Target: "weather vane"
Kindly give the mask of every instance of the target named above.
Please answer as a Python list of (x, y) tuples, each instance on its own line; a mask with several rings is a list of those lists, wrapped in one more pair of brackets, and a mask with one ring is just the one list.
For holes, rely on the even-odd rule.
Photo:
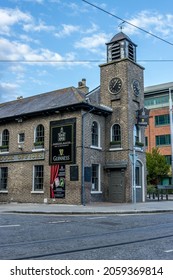
[(125, 21), (122, 21), (118, 26), (122, 33), (123, 27), (124, 29), (123, 23), (124, 25)]

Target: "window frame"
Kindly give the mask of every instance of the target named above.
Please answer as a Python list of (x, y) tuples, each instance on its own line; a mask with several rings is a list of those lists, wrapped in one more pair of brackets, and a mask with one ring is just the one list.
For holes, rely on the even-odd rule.
[[(157, 135), (155, 136), (155, 140), (156, 146), (170, 146), (171, 144), (171, 135), (170, 134), (166, 134), (164, 135)], [(166, 142), (162, 144), (162, 143), (159, 142), (163, 142), (161, 141), (165, 142), (164, 141)], [(162, 136), (162, 141), (161, 139)]]
[[(120, 144), (121, 147), (121, 139), (122, 135), (121, 134), (121, 127), (118, 123), (114, 123), (111, 128), (111, 142), (119, 142)], [(115, 133), (114, 128), (116, 125), (118, 129), (118, 133), (116, 134), (115, 135), (114, 131)], [(115, 139), (116, 136), (116, 141)]]
[[(101, 142), (100, 127), (100, 123), (98, 121), (94, 120), (93, 119), (91, 130), (91, 144), (90, 148), (101, 150), (102, 149), (101, 146)], [(96, 145), (94, 145), (93, 140), (93, 123), (96, 123), (97, 125), (97, 135), (98, 139), (97, 140), (98, 144)]]
[[(8, 192), (8, 167), (0, 167), (0, 192)], [(5, 185), (4, 189), (3, 187), (2, 189), (1, 184), (2, 181), (6, 181), (2, 183), (4, 184), (2, 185)], [(5, 173), (6, 176), (2, 176), (4, 175), (1, 173)], [(1, 171), (4, 170), (4, 172)]]
[[(32, 193), (44, 193), (44, 165), (34, 165), (33, 168), (33, 182)], [(40, 182), (37, 183), (39, 184), (43, 187), (39, 188), (35, 186), (37, 185), (36, 182), (37, 177), (35, 176), (39, 173), (40, 173), (43, 175), (37, 178), (42, 181)], [(39, 171), (35, 169), (37, 169), (40, 168), (43, 170)]]
[[(18, 143), (20, 143), (20, 144), (25, 142), (25, 134), (26, 133), (22, 132), (18, 134)], [(23, 140), (22, 142), (20, 138), (22, 134), (23, 136)]]
[[(169, 114), (165, 114), (163, 115), (159, 115), (155, 116), (155, 124), (156, 128), (158, 126), (166, 126), (170, 125), (170, 115)], [(161, 120), (162, 118), (162, 122)]]
[(40, 124), (36, 126), (34, 133), (34, 149), (44, 149), (45, 137), (45, 130), (43, 125), (41, 124)]
[[(99, 194), (97, 193), (102, 193), (101, 188), (101, 175), (100, 168), (100, 164), (93, 163), (91, 166), (91, 183), (92, 181), (91, 193), (92, 193), (95, 194), (93, 193)], [(95, 186), (93, 189), (93, 185), (96, 183), (97, 185), (97, 189)], [(96, 176), (93, 176), (93, 174), (95, 171)], [(94, 167), (98, 168), (95, 170), (93, 170)]]
[[(99, 147), (100, 146), (99, 143), (99, 126), (97, 121), (93, 121), (92, 124), (92, 130), (91, 128), (92, 132), (92, 145), (91, 146), (95, 147)], [(94, 129), (94, 124), (96, 124), (96, 126)]]
[(4, 129), (1, 134), (1, 140), (0, 153), (5, 153), (9, 152), (9, 142), (10, 134), (8, 129)]

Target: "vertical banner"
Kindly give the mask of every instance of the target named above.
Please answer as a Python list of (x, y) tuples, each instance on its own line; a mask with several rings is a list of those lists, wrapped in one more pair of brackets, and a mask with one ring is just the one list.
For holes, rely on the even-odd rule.
[(50, 157), (49, 162), (50, 160), (50, 165), (59, 164), (74, 164), (75, 162), (76, 136), (76, 118), (71, 118), (73, 119), (69, 119), (52, 122), (50, 124)]
[(52, 165), (51, 168), (51, 174), (50, 191), (50, 198), (65, 198), (65, 165)]

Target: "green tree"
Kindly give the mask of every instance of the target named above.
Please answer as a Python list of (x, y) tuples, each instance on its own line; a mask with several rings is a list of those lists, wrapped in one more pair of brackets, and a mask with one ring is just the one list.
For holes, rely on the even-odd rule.
[(170, 170), (170, 166), (167, 164), (166, 159), (162, 154), (161, 156), (159, 149), (157, 148), (153, 148), (151, 153), (146, 153), (146, 163), (148, 175), (147, 173), (147, 180), (148, 184), (151, 184), (156, 185), (160, 183), (162, 177), (167, 176)]

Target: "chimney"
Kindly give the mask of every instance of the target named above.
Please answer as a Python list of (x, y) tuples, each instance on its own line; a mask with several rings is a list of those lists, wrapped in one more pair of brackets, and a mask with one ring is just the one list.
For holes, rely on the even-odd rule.
[(86, 86), (86, 79), (83, 78), (82, 81), (78, 82), (78, 89), (79, 89), (85, 93), (87, 94), (89, 91), (89, 87)]

